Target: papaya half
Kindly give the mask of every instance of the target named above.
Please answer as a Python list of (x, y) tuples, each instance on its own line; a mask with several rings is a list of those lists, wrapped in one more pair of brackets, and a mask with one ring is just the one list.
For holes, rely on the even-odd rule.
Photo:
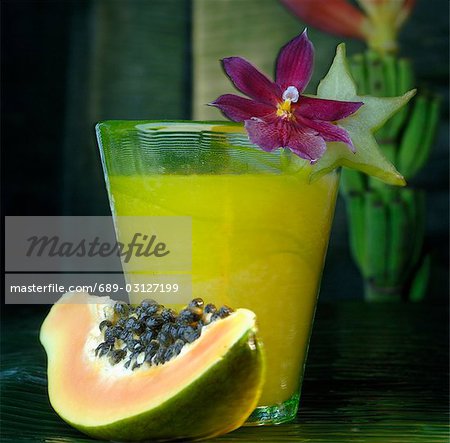
[(234, 430), (243, 424), (256, 406), (262, 389), (264, 366), (261, 346), (257, 339), (254, 313), (245, 309), (214, 308), (203, 309), (203, 301), (198, 299), (178, 314), (157, 304), (153, 300), (143, 302), (137, 307), (116, 303), (108, 297), (98, 297), (80, 293), (67, 293), (52, 307), (41, 328), (40, 339), (48, 356), (48, 391), (51, 404), (60, 417), (74, 427), (92, 437), (120, 441), (188, 439), (201, 439), (215, 436)]

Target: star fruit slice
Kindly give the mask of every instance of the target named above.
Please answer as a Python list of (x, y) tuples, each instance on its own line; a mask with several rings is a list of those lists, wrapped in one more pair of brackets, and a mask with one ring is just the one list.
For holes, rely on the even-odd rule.
[(383, 154), (373, 134), (380, 127), (415, 95), (416, 90), (412, 90), (399, 97), (384, 97), (362, 96), (357, 95), (356, 85), (351, 75), (345, 56), (345, 44), (340, 44), (337, 48), (335, 57), (328, 73), (320, 83), (316, 95), (321, 98), (357, 102), (361, 101), (365, 104), (354, 114), (337, 123), (348, 131), (356, 149), (355, 153), (351, 152), (344, 143), (336, 142), (327, 143), (327, 151), (315, 165), (312, 169), (311, 180), (315, 179), (338, 167), (342, 166), (363, 172), (379, 179), (388, 184), (404, 186), (406, 183), (403, 177)]

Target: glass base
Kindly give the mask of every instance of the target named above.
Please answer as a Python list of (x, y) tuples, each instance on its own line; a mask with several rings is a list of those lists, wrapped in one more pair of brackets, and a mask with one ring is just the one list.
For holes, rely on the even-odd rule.
[(244, 426), (251, 426), (274, 425), (284, 423), (293, 420), (296, 416), (298, 409), (300, 396), (299, 393), (295, 393), (294, 395), (283, 403), (271, 406), (265, 406), (257, 407), (250, 416), (245, 423)]

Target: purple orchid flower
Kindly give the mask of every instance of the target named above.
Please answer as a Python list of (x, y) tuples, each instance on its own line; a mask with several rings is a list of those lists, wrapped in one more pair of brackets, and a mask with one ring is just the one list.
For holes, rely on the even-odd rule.
[(288, 148), (297, 155), (314, 163), (323, 155), (326, 149), (326, 142), (345, 142), (354, 153), (355, 149), (348, 132), (334, 123), (354, 113), (364, 104), (360, 102), (348, 102), (315, 98), (301, 95), (309, 82), (312, 74), (314, 48), (305, 31), (281, 48), (277, 61), (275, 83), (269, 79), (243, 58), (233, 57), (223, 59), (223, 67), (235, 87), (250, 98), (246, 98), (232, 94), (224, 94), (210, 104), (220, 109), (227, 118), (237, 122), (244, 122), (250, 141), (266, 151), (271, 151), (281, 147)]

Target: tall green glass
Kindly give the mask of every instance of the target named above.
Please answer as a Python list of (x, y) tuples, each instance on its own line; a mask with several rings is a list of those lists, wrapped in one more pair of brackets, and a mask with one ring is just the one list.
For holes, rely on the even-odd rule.
[(113, 216), (188, 216), (192, 218), (192, 295), (220, 305), (249, 308), (256, 313), (267, 362), (265, 386), (258, 407), (249, 419), (248, 424), (275, 424), (290, 420), (296, 415), (303, 372), (336, 199), (339, 178), (336, 171), (310, 183), (311, 165), (286, 150), (267, 153), (252, 145), (239, 125), (223, 122), (108, 121), (97, 124), (97, 133)]

